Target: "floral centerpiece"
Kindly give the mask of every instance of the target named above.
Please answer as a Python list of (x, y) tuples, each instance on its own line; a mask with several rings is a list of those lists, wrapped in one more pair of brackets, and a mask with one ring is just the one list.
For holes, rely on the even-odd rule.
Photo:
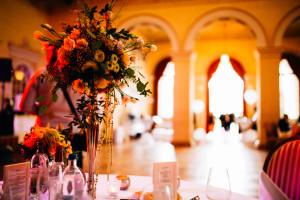
[[(112, 0), (111, 2), (106, 4), (104, 8), (98, 11), (97, 6), (90, 8), (86, 3), (83, 10), (74, 10), (74, 21), (71, 23), (60, 22), (63, 31), (58, 33), (48, 24), (41, 24), (42, 28), (46, 29), (54, 38), (46, 37), (41, 32), (35, 31), (34, 38), (41, 41), (42, 49), (47, 51), (51, 61), (47, 66), (47, 73), (39, 76), (41, 80), (46, 79), (50, 82), (55, 83), (51, 91), (52, 99), (55, 103), (57, 99), (56, 91), (59, 89), (65, 89), (71, 87), (74, 91), (82, 95), (76, 106), (76, 113), (68, 129), (71, 130), (73, 126), (77, 126), (86, 132), (87, 141), (88, 163), (89, 169), (88, 192), (94, 193), (94, 183), (95, 165), (99, 168), (99, 162), (95, 163), (96, 151), (100, 151), (103, 144), (108, 146), (109, 155), (111, 155), (112, 147), (112, 120), (115, 107), (121, 100), (123, 104), (129, 101), (134, 102), (138, 99), (125, 93), (122, 88), (133, 83), (140, 95), (147, 96), (151, 91), (147, 88), (147, 84), (142, 81), (144, 77), (140, 71), (141, 67), (136, 65), (139, 57), (144, 59), (148, 53), (157, 49), (155, 45), (151, 42), (146, 42), (140, 37), (133, 35), (127, 30), (123, 29), (118, 31), (114, 26), (114, 21), (118, 18), (118, 14), (114, 17), (113, 10), (116, 1)], [(40, 108), (39, 114), (49, 113), (47, 105), (45, 105)], [(111, 163), (111, 156), (107, 158), (108, 170), (108, 175)], [(36, 101), (43, 101), (45, 98), (41, 95)], [(100, 123), (102, 128), (99, 134)], [(98, 162), (100, 154), (98, 153)]]
[(49, 156), (47, 157), (53, 156), (54, 158), (55, 154), (55, 149), (57, 145), (59, 145), (63, 146), (63, 152), (64, 162), (66, 163), (67, 158), (68, 154), (72, 153), (72, 147), (70, 142), (70, 138), (68, 137), (68, 133), (65, 132), (62, 126), (59, 126), (55, 128), (50, 128), (50, 126), (44, 127), (34, 126), (28, 134), (27, 132), (22, 141), (21, 148), (22, 157), (27, 160), (30, 159), (34, 155), (37, 150), (37, 143), (41, 141), (44, 143), (44, 152)]

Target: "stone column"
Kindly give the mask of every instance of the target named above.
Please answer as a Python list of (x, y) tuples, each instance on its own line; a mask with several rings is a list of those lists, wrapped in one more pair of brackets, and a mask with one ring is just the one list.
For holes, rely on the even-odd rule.
[(259, 144), (260, 147), (263, 147), (267, 145), (267, 132), (266, 128), (271, 126), (273, 124), (277, 125), (278, 121), (280, 117), (279, 90), (279, 64), (280, 62), (282, 49), (278, 47), (269, 47), (267, 48), (259, 48), (257, 54), (256, 53), (258, 63), (257, 64), (257, 82), (258, 98), (257, 106), (258, 116), (257, 125)]
[(191, 145), (192, 141), (192, 134), (194, 130), (193, 119), (192, 106), (192, 102), (194, 99), (194, 87), (195, 83), (194, 78), (194, 66), (195, 54), (191, 51), (176, 51), (171, 54), (171, 59), (175, 66), (174, 89), (174, 109), (173, 124), (174, 132), (172, 144), (177, 145)]

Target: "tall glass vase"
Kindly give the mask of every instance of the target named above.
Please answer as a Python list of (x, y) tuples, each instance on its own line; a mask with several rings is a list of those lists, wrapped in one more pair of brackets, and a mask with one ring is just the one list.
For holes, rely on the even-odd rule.
[(96, 114), (94, 109), (92, 109), (92, 111), (88, 117), (87, 120), (86, 140), (87, 144), (87, 149), (88, 169), (87, 189), (88, 196), (89, 194), (93, 199), (96, 198), (96, 191), (95, 172), (95, 162), (96, 158), (97, 146), (99, 138), (99, 122), (97, 119)]

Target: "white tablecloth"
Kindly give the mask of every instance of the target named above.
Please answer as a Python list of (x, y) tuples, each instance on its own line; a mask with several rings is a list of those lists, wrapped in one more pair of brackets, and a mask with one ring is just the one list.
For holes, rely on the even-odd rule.
[[(181, 196), (183, 200), (188, 200), (198, 195), (199, 196), (201, 200), (207, 200), (206, 193), (206, 186), (201, 184), (194, 183), (181, 180), (179, 189), (178, 191)], [(127, 190), (123, 191), (121, 190), (119, 193), (119, 198), (128, 198), (135, 192), (140, 191), (143, 189), (144, 185), (152, 183), (152, 177), (144, 176), (139, 176), (129, 175), (131, 183), (130, 187)], [(105, 175), (101, 175), (98, 177), (100, 177), (99, 181), (97, 185), (97, 199), (102, 200), (108, 199), (107, 196), (107, 176)], [(235, 193), (231, 193), (231, 200), (255, 200), (255, 198), (250, 197), (243, 195)], [(110, 175), (110, 179), (114, 179), (115, 175)]]
[[(198, 195), (199, 196), (201, 200), (207, 200), (206, 194), (205, 193), (205, 189), (206, 189), (205, 185), (185, 181), (181, 180), (179, 189), (178, 191), (181, 196), (183, 200), (188, 200)], [(141, 191), (146, 184), (148, 184), (152, 183), (152, 177), (145, 176), (141, 176), (129, 175), (131, 183), (130, 187), (127, 190), (123, 191), (121, 190), (119, 193), (119, 199), (125, 198), (123, 199), (125, 199), (130, 197), (134, 192)], [(100, 175), (99, 178), (97, 186), (97, 200), (105, 200), (110, 198), (108, 198), (107, 189), (107, 175)], [(232, 192), (231, 195), (231, 200), (257, 200), (254, 198)], [(116, 175), (110, 175), (110, 180), (114, 179)], [(0, 183), (0, 193), (1, 191), (3, 182), (1, 180)]]

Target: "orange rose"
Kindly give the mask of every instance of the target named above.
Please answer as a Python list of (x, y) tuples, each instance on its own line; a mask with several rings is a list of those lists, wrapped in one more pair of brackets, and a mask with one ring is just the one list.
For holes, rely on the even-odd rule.
[(121, 57), (123, 64), (127, 67), (129, 65), (130, 59), (129, 55), (127, 53), (123, 53)]
[(74, 39), (78, 39), (80, 35), (80, 30), (78, 29), (73, 28), (73, 30), (71, 32), (71, 38)]
[(68, 37), (64, 39), (64, 43), (63, 48), (68, 51), (72, 51), (75, 47), (75, 41), (69, 37)]
[(78, 92), (79, 92), (80, 95), (84, 92), (85, 88), (85, 87), (82, 80), (80, 79), (75, 80), (72, 84), (73, 88), (73, 90), (74, 90)]
[(68, 55), (68, 53), (64, 48), (60, 48), (57, 53), (57, 60), (62, 64), (68, 64), (70, 63), (70, 59)]

